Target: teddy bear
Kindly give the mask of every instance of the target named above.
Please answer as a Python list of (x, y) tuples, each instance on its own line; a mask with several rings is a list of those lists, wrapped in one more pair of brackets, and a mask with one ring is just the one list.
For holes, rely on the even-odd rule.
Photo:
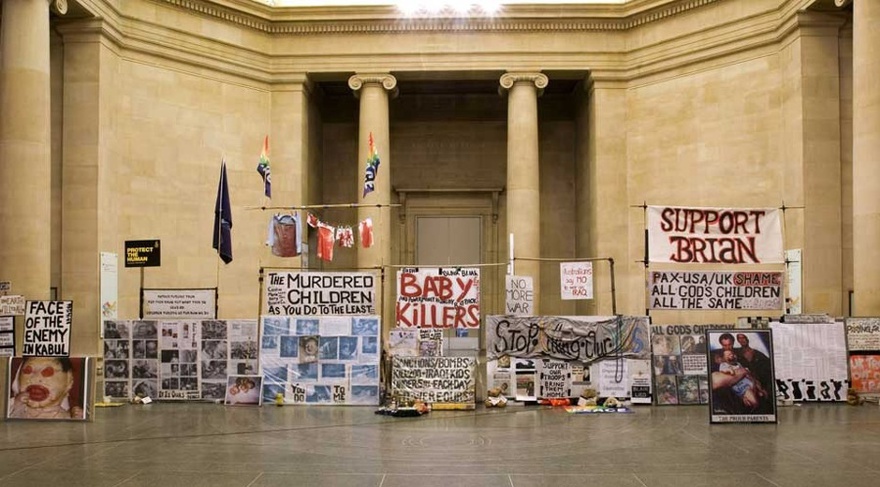
[(486, 407), (506, 407), (507, 402), (507, 398), (502, 394), (502, 390), (497, 387), (488, 390), (488, 397), (485, 399), (484, 403)]

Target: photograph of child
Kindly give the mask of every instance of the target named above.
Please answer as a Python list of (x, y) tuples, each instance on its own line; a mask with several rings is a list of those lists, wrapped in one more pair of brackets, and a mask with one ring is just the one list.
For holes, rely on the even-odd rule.
[(50, 420), (87, 420), (87, 377), (89, 359), (84, 357), (79, 358), (57, 357), (15, 357), (10, 359), (8, 370), (7, 418)]
[(227, 380), (227, 387), (226, 391), (225, 404), (230, 405), (261, 405), (262, 399), (261, 388), (262, 390), (262, 378), (259, 376), (229, 376)]

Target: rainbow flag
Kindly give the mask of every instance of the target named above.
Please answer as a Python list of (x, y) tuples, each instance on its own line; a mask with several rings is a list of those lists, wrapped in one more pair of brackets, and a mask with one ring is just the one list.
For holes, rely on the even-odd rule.
[(265, 196), (271, 198), (271, 179), (269, 155), (269, 146), (268, 135), (266, 135), (263, 145), (259, 161), (256, 169), (263, 179), (264, 183), (264, 190)]
[(364, 197), (375, 189), (374, 183), (377, 176), (380, 160), (377, 150), (375, 146), (372, 132), (370, 132), (369, 137), (369, 157), (368, 155), (365, 171), (364, 185), (363, 192), (363, 197)]

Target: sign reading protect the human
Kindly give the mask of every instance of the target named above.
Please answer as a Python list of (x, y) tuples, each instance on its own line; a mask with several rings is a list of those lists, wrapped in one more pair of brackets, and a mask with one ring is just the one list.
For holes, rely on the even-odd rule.
[(125, 267), (159, 267), (161, 264), (161, 251), (160, 242), (157, 238), (153, 240), (143, 240), (125, 241)]
[(70, 332), (72, 320), (73, 301), (27, 301), (26, 308), (24, 334), (24, 341), (22, 351), (22, 356), (59, 357), (69, 357)]

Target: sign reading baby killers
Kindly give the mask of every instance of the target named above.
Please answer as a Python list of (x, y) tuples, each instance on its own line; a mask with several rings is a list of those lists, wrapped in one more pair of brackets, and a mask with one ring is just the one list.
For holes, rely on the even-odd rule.
[(315, 316), (320, 315), (376, 315), (376, 279), (374, 274), (342, 272), (327, 273), (315, 272), (291, 272), (273, 271), (268, 273), (265, 295), (267, 307), (266, 315), (279, 315)]
[(480, 270), (473, 268), (402, 268), (397, 275), (397, 296), (396, 317), (397, 325), (401, 327), (459, 328), (478, 328), (480, 324)]
[(781, 220), (781, 211), (775, 208), (740, 209), (734, 208), (706, 208), (647, 206), (647, 226), (649, 242), (649, 262), (739, 264), (764, 264), (784, 262)]
[(433, 404), (439, 403), (466, 404), (475, 409), (475, 381), (476, 361), (475, 357), (404, 357), (394, 356), (393, 361), (391, 385), (392, 394), (404, 401), (419, 400)]
[(69, 356), (70, 330), (72, 321), (73, 301), (27, 301), (26, 305), (24, 337), (22, 356)]
[(646, 359), (650, 358), (648, 318), (625, 316), (617, 317), (582, 317), (576, 318), (553, 316), (539, 316), (523, 317), (507, 315), (492, 315), (487, 317), (486, 336), (487, 361), (506, 355), (523, 358), (553, 358), (565, 360), (577, 360), (587, 364), (611, 358), (631, 358)]
[(783, 272), (692, 272), (670, 271), (651, 271), (648, 273), (647, 292), (649, 309), (686, 310), (719, 309), (742, 309), (781, 310), (783, 306), (782, 290)]

